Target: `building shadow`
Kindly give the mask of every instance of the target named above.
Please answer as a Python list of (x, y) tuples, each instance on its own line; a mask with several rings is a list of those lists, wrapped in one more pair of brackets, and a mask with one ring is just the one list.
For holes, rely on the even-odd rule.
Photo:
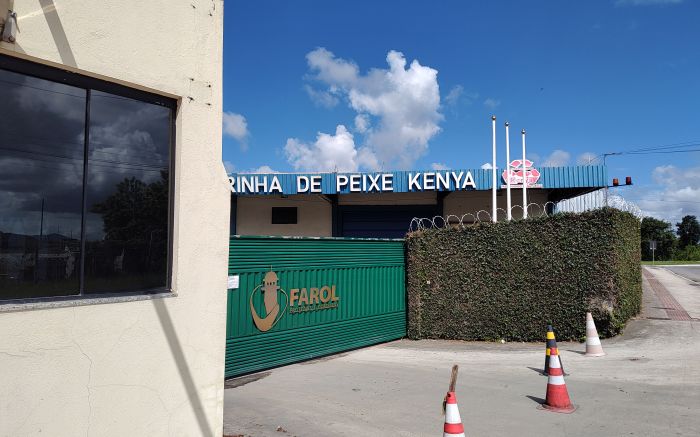
[(203, 405), (189, 367), (183, 350), (167, 307), (163, 299), (153, 299), (152, 302), (162, 327), (175, 363), (179, 371), (180, 377), (185, 389), (194, 414), (196, 417), (200, 430), (202, 436), (212, 436), (214, 435), (206, 416)]
[(63, 64), (68, 65), (73, 67), (77, 67), (77, 63), (66, 34), (54, 2), (54, 0), (39, 0), (45, 18), (57, 48), (60, 57)]

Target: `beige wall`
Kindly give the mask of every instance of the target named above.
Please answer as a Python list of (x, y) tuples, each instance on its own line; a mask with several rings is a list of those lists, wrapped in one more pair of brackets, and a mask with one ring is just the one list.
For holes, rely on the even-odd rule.
[[(455, 215), (460, 217), (466, 214), (475, 214), (482, 210), (491, 213), (492, 203), (492, 195), (491, 191), (458, 191), (449, 194), (444, 200), (444, 215)], [(532, 204), (544, 206), (547, 201), (548, 190), (540, 189), (528, 189), (527, 194), (529, 207), (527, 212), (531, 215), (540, 213), (542, 209)], [(512, 214), (513, 218), (522, 218), (522, 189), (512, 189), (511, 194)], [(504, 210), (498, 212), (498, 216), (499, 220), (505, 217), (505, 212), (507, 204), (506, 190), (498, 190), (497, 201), (497, 207)], [(479, 215), (479, 220), (489, 220), (489, 215), (483, 213)]]
[[(110, 0), (91, 2), (76, 0), (16, 0), (20, 31), (16, 44), (0, 43), (0, 52), (47, 64), (64, 65), (71, 70), (180, 98), (176, 124), (174, 258), (172, 281), (175, 297), (126, 302), (47, 308), (47, 304), (0, 310), (0, 436), (178, 436), (221, 435), (222, 430), (229, 194), (227, 180), (221, 161), (222, 29), (222, 1)], [(0, 11), (5, 15), (8, 0), (0, 0)]]
[[(308, 236), (332, 236), (332, 208), (330, 202), (321, 196), (309, 195), (295, 195), (284, 198), (277, 196), (242, 196), (237, 199), (236, 233), (240, 235)], [(297, 207), (298, 224), (271, 224), (271, 211), (272, 207)]]
[[(264, 196), (239, 196), (237, 202), (236, 233), (240, 235), (310, 236), (332, 236), (332, 209), (330, 201), (319, 195), (304, 194), (285, 197), (268, 195)], [(374, 194), (356, 193), (338, 196), (338, 205), (433, 205), (437, 203), (437, 192), (419, 193), (380, 193)], [(468, 213), (475, 214), (482, 210), (491, 213), (491, 191), (457, 191), (449, 194), (444, 200), (444, 215), (455, 215), (459, 218)], [(298, 207), (298, 223), (294, 225), (271, 224), (271, 207)], [(538, 189), (528, 189), (529, 215), (541, 214), (541, 208), (532, 204), (544, 206), (547, 201), (548, 190)], [(522, 210), (516, 206), (522, 206), (522, 189), (512, 191), (513, 218), (522, 218)], [(505, 219), (506, 197), (506, 190), (500, 190), (497, 197), (497, 207), (504, 209), (498, 213), (499, 220)], [(490, 215), (481, 213), (478, 217), (482, 220), (489, 220)]]

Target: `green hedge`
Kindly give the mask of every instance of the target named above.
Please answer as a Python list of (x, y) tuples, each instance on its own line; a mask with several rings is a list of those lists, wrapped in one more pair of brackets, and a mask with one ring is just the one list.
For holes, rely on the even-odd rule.
[(471, 340), (485, 340), (538, 341), (544, 338), (546, 325), (552, 323), (558, 339), (579, 340), (585, 336), (585, 312), (592, 311), (600, 335), (604, 337), (619, 334), (628, 319), (641, 310), (640, 221), (630, 214), (609, 208), (579, 214), (565, 213), (547, 217), (497, 223), (483, 223), (461, 229), (444, 229), (413, 232), (407, 236), (408, 334), (409, 338), (437, 338)]

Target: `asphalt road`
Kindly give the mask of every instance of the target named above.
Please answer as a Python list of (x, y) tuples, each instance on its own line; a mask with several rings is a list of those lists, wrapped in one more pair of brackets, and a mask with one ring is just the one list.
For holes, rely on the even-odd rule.
[(664, 266), (664, 268), (673, 272), (690, 280), (700, 283), (700, 265), (687, 266)]
[[(467, 436), (608, 436), (697, 436), (700, 426), (700, 320), (678, 321), (669, 319), (668, 310), (645, 280), (644, 312), (641, 317), (630, 322), (623, 335), (602, 342), (607, 356), (597, 358), (583, 357), (584, 346), (577, 343), (559, 343), (563, 364), (568, 375), (565, 379), (571, 399), (578, 408), (573, 414), (559, 414), (538, 409), (546, 390), (547, 378), (538, 373), (544, 361), (543, 345), (518, 343), (503, 344), (450, 341), (398, 341), (309, 362), (283, 367), (246, 378), (228, 381), (225, 392), (224, 433), (230, 435), (281, 437), (286, 436), (442, 436), (441, 406), (448, 384), (451, 364), (460, 364), (456, 395)], [(669, 283), (668, 291), (680, 302), (696, 305), (697, 288), (661, 268), (651, 270), (661, 283)]]

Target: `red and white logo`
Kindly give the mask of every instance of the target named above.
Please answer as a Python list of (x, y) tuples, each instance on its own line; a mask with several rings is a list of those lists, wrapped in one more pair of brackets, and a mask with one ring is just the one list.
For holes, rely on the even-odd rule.
[(502, 174), (503, 181), (508, 184), (508, 179), (510, 179), (510, 185), (523, 185), (523, 175), (525, 175), (526, 182), (528, 187), (536, 184), (540, 177), (540, 173), (537, 169), (533, 167), (533, 162), (526, 159), (523, 166), (523, 160), (516, 159), (511, 162), (508, 169), (504, 170)]

